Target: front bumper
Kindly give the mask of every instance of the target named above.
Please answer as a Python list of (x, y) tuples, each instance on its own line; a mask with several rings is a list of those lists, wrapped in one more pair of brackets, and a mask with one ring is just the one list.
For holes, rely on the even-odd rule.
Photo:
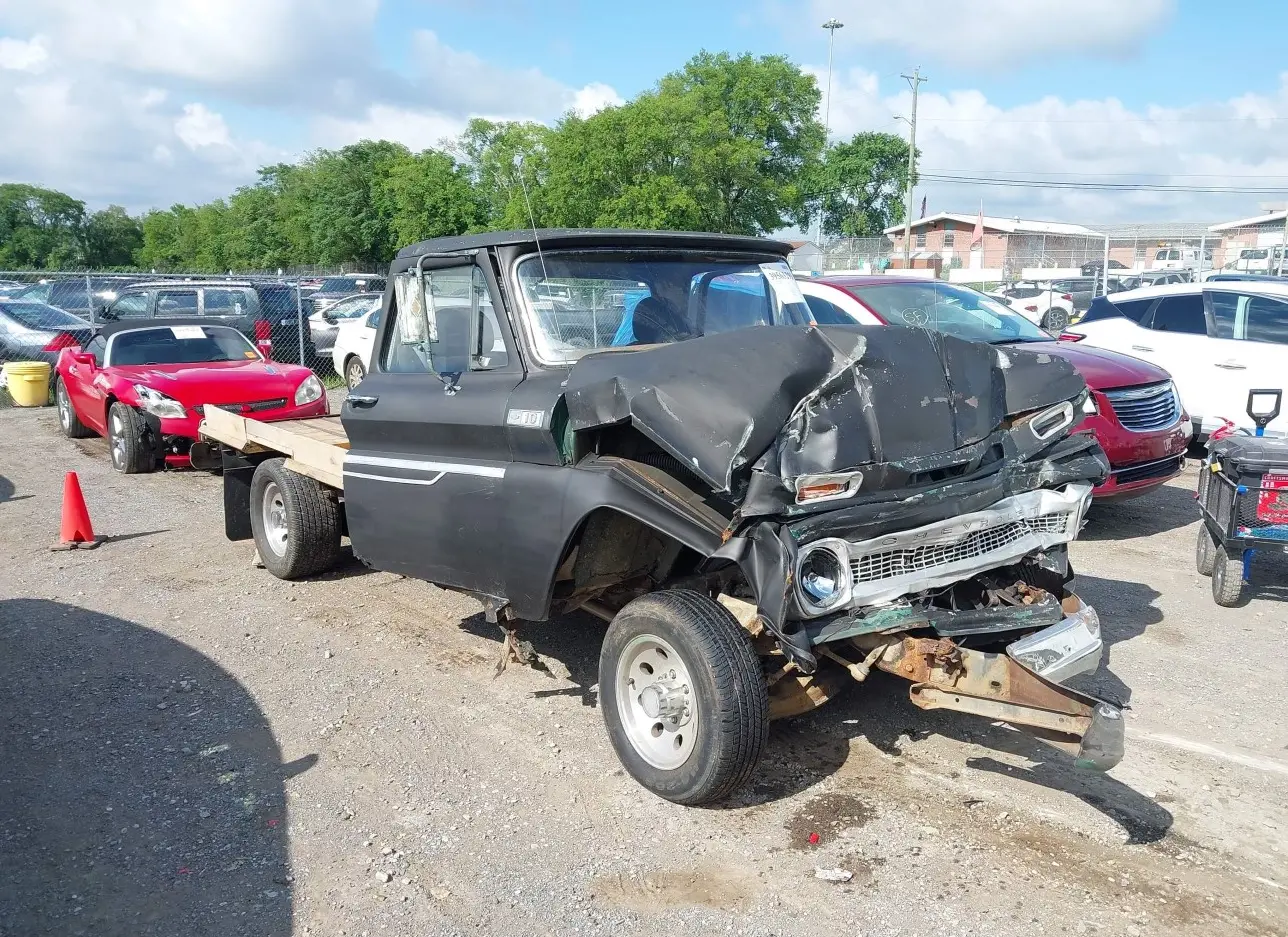
[(1110, 462), (1111, 475), (1093, 490), (1093, 498), (1103, 500), (1128, 497), (1148, 492), (1176, 476), (1183, 468), (1183, 457), (1194, 434), (1194, 425), (1185, 417), (1170, 427), (1142, 432), (1127, 429), (1117, 420), (1103, 395), (1096, 392), (1101, 412), (1087, 417), (1074, 431), (1092, 430)]
[[(258, 412), (247, 412), (240, 414), (264, 422), (269, 422), (328, 415), (329, 411), (328, 399), (325, 393), (319, 399), (300, 406), (291, 405)], [(182, 418), (163, 418), (159, 420), (160, 434), (164, 437), (181, 437), (194, 440), (200, 438), (199, 429), (203, 416), (199, 407), (188, 410), (188, 415)]]
[(1036, 632), (1007, 646), (1006, 651), (1009, 657), (1046, 680), (1060, 684), (1075, 676), (1093, 672), (1099, 667), (1104, 652), (1098, 616), (1091, 606), (1083, 605), (1078, 610), (1066, 614), (1061, 622)]

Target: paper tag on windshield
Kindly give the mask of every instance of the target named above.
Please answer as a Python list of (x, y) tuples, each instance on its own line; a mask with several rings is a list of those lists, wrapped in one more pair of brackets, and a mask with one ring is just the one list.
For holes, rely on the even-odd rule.
[(204, 339), (206, 336), (202, 327), (198, 326), (172, 326), (171, 331), (176, 339)]
[(760, 265), (760, 270), (772, 287), (780, 303), (784, 305), (796, 303), (805, 304), (805, 299), (793, 274), (780, 263), (768, 263)]

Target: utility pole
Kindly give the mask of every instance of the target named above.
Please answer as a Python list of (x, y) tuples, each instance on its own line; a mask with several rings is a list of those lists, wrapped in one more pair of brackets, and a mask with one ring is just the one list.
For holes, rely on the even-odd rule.
[(909, 84), (912, 90), (912, 101), (911, 116), (908, 122), (910, 126), (910, 137), (907, 184), (907, 200), (904, 231), (904, 268), (910, 270), (911, 236), (911, 217), (914, 205), (914, 192), (913, 181), (915, 170), (916, 146), (916, 128), (919, 85), (927, 79), (919, 75), (919, 65), (912, 75), (901, 75)]
[(825, 143), (827, 134), (830, 130), (830, 100), (832, 81), (833, 48), (835, 31), (845, 25), (838, 20), (833, 18), (822, 24), (822, 28), (829, 31), (828, 73), (827, 82), (827, 93), (825, 101)]
[(1286, 253), (1288, 253), (1288, 205), (1285, 205), (1285, 213), (1284, 226), (1281, 241), (1277, 271), (1277, 275), (1282, 277), (1284, 272), (1284, 258)]

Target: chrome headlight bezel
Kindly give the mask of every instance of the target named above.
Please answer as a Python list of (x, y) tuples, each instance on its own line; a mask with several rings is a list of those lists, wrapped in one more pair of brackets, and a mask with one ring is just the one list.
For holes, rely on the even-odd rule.
[[(797, 598), (802, 608), (808, 615), (816, 617), (838, 610), (848, 604), (851, 598), (851, 584), (852, 576), (847, 542), (837, 538), (824, 538), (810, 543), (798, 551), (795, 567), (795, 579)], [(810, 594), (805, 586), (803, 571), (808, 560), (818, 552), (828, 552), (837, 565), (838, 574), (835, 593), (827, 601), (820, 601)]]
[(134, 384), (133, 389), (140, 402), (139, 406), (146, 413), (165, 419), (181, 419), (187, 417), (187, 412), (183, 404), (171, 397), (155, 389), (143, 384)]

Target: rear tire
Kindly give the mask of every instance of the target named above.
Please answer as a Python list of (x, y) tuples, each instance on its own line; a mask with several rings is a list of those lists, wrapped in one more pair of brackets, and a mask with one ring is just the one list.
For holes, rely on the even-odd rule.
[(293, 579), (311, 575), (333, 568), (340, 558), (342, 521), (340, 504), (331, 491), (316, 480), (287, 469), (281, 457), (261, 462), (253, 474), (250, 497), (250, 516), (253, 537), (263, 566), (280, 579)]
[(1233, 559), (1229, 557), (1223, 545), (1216, 545), (1214, 553), (1214, 567), (1212, 575), (1212, 592), (1215, 603), (1223, 607), (1234, 607), (1238, 602), (1242, 591), (1243, 581), (1243, 563), (1242, 556)]
[(157, 460), (154, 448), (150, 443), (150, 430), (142, 414), (133, 407), (118, 401), (111, 405), (107, 418), (107, 435), (113, 467), (122, 474), (135, 474), (152, 472), (156, 467)]
[(60, 425), (66, 437), (73, 439), (87, 438), (97, 435), (82, 422), (78, 416), (63, 381), (60, 377), (56, 377), (54, 383), (54, 398), (58, 411)]
[[(748, 635), (726, 609), (703, 594), (683, 589), (649, 594), (630, 602), (613, 619), (602, 646), (599, 667), (600, 703), (610, 740), (623, 767), (644, 787), (664, 798), (683, 805), (701, 805), (724, 799), (747, 781), (762, 755), (768, 732), (768, 695), (762, 667)], [(670, 713), (658, 715), (659, 698)]]
[(1200, 521), (1196, 542), (1196, 564), (1197, 570), (1201, 575), (1209, 576), (1213, 574), (1215, 566), (1215, 542), (1205, 523)]
[(1060, 307), (1051, 307), (1044, 316), (1042, 327), (1048, 331), (1053, 332), (1058, 332), (1062, 331), (1070, 324), (1071, 316), (1069, 312)]
[(346, 385), (349, 390), (353, 389), (366, 377), (366, 369), (361, 360), (355, 354), (346, 361), (344, 375)]

